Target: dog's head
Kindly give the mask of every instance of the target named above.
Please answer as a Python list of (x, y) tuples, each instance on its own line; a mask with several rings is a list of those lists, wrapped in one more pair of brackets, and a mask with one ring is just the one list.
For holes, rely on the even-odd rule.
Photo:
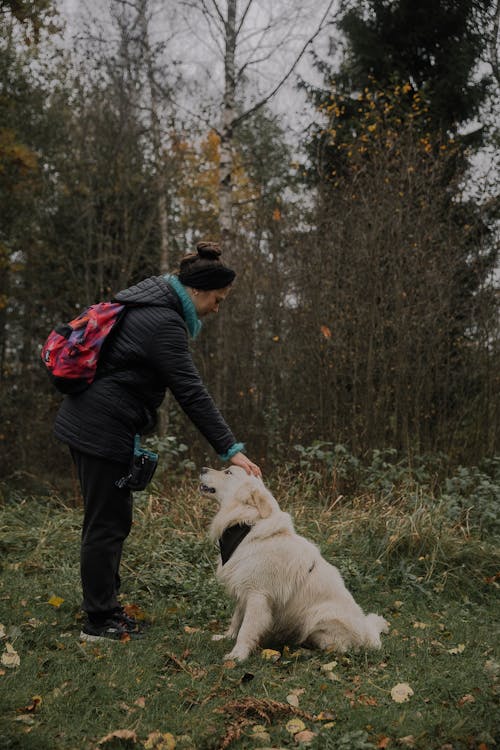
[(238, 506), (246, 506), (246, 510), (255, 509), (259, 518), (268, 518), (278, 505), (261, 480), (253, 475), (248, 475), (244, 469), (240, 467), (233, 466), (221, 471), (204, 467), (200, 474), (200, 491), (204, 494), (213, 496), (218, 502), (222, 511), (237, 510)]

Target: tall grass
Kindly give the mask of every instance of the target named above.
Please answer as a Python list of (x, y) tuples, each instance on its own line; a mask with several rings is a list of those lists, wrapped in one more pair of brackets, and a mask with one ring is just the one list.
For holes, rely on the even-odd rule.
[[(6, 491), (0, 510), (0, 619), (5, 635), (0, 641), (0, 652), (9, 644), (20, 656), (20, 666), (0, 669), (0, 749), (5, 750), (91, 750), (107, 733), (127, 728), (135, 739), (109, 741), (99, 747), (145, 748), (154, 731), (163, 735), (164, 748), (174, 741), (180, 750), (217, 750), (222, 748), (299, 747), (298, 735), (287, 730), (287, 722), (296, 715), (312, 733), (310, 747), (325, 750), (401, 747), (437, 750), (449, 745), (455, 750), (493, 750), (498, 730), (494, 707), (498, 689), (498, 574), (500, 564), (497, 528), (498, 468), (460, 470), (448, 477), (423, 468), (417, 477), (414, 467), (372, 465), (371, 471), (357, 466), (355, 475), (315, 459), (270, 477), (269, 484), (284, 510), (291, 512), (298, 531), (316, 542), (327, 559), (337, 565), (363, 608), (382, 612), (392, 624), (380, 653), (322, 654), (290, 646), (276, 662), (267, 661), (258, 653), (242, 666), (222, 662), (226, 645), (210, 641), (213, 633), (222, 631), (231, 615), (231, 604), (213, 577), (218, 553), (205, 535), (215, 508), (212, 501), (198, 495), (194, 474), (169, 481), (160, 474), (151, 490), (136, 496), (134, 525), (123, 556), (123, 601), (140, 606), (154, 622), (143, 641), (95, 646), (79, 644), (80, 608), (78, 552), (81, 510), (51, 496), (26, 498)], [(415, 694), (403, 705), (393, 701), (390, 689), (402, 682), (409, 683)], [(57, 608), (49, 603), (54, 595), (64, 600)]]

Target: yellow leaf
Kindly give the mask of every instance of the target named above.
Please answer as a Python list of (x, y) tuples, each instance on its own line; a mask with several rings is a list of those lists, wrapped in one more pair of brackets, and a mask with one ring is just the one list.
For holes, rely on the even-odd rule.
[(329, 721), (335, 718), (333, 713), (329, 711), (321, 711), (319, 714), (314, 717), (315, 721)]
[(279, 651), (272, 649), (262, 649), (261, 654), (262, 658), (266, 660), (273, 661), (277, 661), (281, 658), (281, 654)]
[(200, 628), (194, 627), (192, 627), (187, 625), (185, 626), (184, 627), (184, 631), (189, 634), (192, 634), (200, 631)]
[(279, 209), (277, 208), (276, 207), (273, 211), (273, 216), (272, 214), (273, 221), (277, 221), (276, 222), (281, 220), (281, 213)]
[(144, 743), (144, 748), (147, 750), (174, 750), (176, 746), (176, 741), (173, 735), (170, 733), (151, 732)]
[(454, 655), (463, 653), (465, 649), (465, 644), (458, 644), (458, 646), (447, 650), (447, 653)]
[(398, 703), (402, 703), (408, 701), (409, 699), (414, 693), (413, 689), (409, 685), (408, 683), (400, 683), (392, 688), (391, 692), (391, 696), (394, 701)]
[(1, 661), (2, 665), (8, 668), (17, 668), (20, 664), (20, 658), (18, 654), (10, 643), (6, 643), (6, 652), (2, 653)]
[(414, 747), (415, 745), (415, 739), (413, 735), (409, 735), (402, 737), (398, 738), (398, 743), (406, 746), (407, 747)]
[(289, 720), (286, 725), (286, 729), (290, 734), (295, 735), (300, 732), (305, 730), (306, 726), (302, 720), (298, 718), (294, 718)]
[(56, 608), (59, 608), (64, 601), (64, 599), (60, 597), (54, 595), (48, 600), (48, 604)]
[(289, 694), (286, 698), (287, 702), (291, 705), (295, 707), (299, 707), (299, 699), (297, 695), (293, 694)]
[(413, 626), (415, 629), (424, 629), (428, 627), (428, 626), (426, 623), (422, 622), (415, 622), (414, 621)]
[(326, 664), (321, 665), (321, 671), (329, 672), (331, 671), (337, 666), (338, 662), (337, 661), (333, 661)]
[(108, 734), (100, 739), (97, 744), (102, 745), (115, 739), (131, 740), (133, 742), (137, 742), (137, 736), (135, 731), (126, 729), (116, 730)]
[(4, 627), (4, 625), (0, 623), (0, 639), (2, 639), (6, 637), (5, 625)]

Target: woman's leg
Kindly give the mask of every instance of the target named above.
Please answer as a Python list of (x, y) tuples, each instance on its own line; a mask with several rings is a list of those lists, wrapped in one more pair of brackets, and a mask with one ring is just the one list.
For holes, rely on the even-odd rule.
[(72, 449), (71, 453), (77, 467), (84, 503), (84, 515), (81, 545), (81, 576), (83, 595), (83, 608), (91, 622), (100, 624), (122, 608), (117, 597), (120, 583), (119, 570), (123, 544), (130, 531), (132, 522), (132, 493), (128, 488), (117, 488), (115, 482), (128, 472), (128, 465), (89, 455)]

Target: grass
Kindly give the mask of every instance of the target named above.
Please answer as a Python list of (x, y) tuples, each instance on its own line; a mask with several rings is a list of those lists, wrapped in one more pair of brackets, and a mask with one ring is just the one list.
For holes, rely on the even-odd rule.
[[(137, 496), (133, 529), (124, 553), (122, 582), (124, 602), (137, 604), (154, 622), (143, 641), (95, 645), (79, 643), (78, 547), (81, 511), (54, 499), (8, 496), (0, 510), (0, 620), (4, 630), (0, 653), (10, 645), (20, 657), (19, 667), (0, 666), (0, 750), (89, 750), (93, 748), (171, 748), (203, 750), (300, 747), (301, 738), (313, 749), (330, 750), (413, 747), (419, 750), (491, 750), (500, 739), (495, 699), (498, 695), (498, 573), (500, 566), (497, 538), (472, 523), (469, 505), (465, 521), (450, 510), (452, 501), (431, 496), (416, 485), (384, 493), (366, 492), (355, 498), (318, 503), (307, 476), (291, 479), (275, 476), (271, 486), (283, 508), (292, 513), (298, 530), (318, 544), (325, 556), (339, 568), (362, 607), (382, 613), (392, 624), (381, 651), (343, 655), (313, 652), (289, 645), (275, 662), (258, 653), (242, 665), (222, 661), (227, 644), (211, 641), (211, 634), (222, 631), (230, 617), (231, 605), (215, 581), (216, 551), (205, 537), (213, 508), (196, 494), (195, 481)], [(394, 702), (390, 690), (399, 683), (409, 683), (414, 694), (404, 703)], [(302, 720), (306, 734), (290, 731), (292, 718)], [(99, 741), (118, 730), (129, 732), (127, 737)], [(48, 603), (54, 595), (64, 600), (58, 606)]]

